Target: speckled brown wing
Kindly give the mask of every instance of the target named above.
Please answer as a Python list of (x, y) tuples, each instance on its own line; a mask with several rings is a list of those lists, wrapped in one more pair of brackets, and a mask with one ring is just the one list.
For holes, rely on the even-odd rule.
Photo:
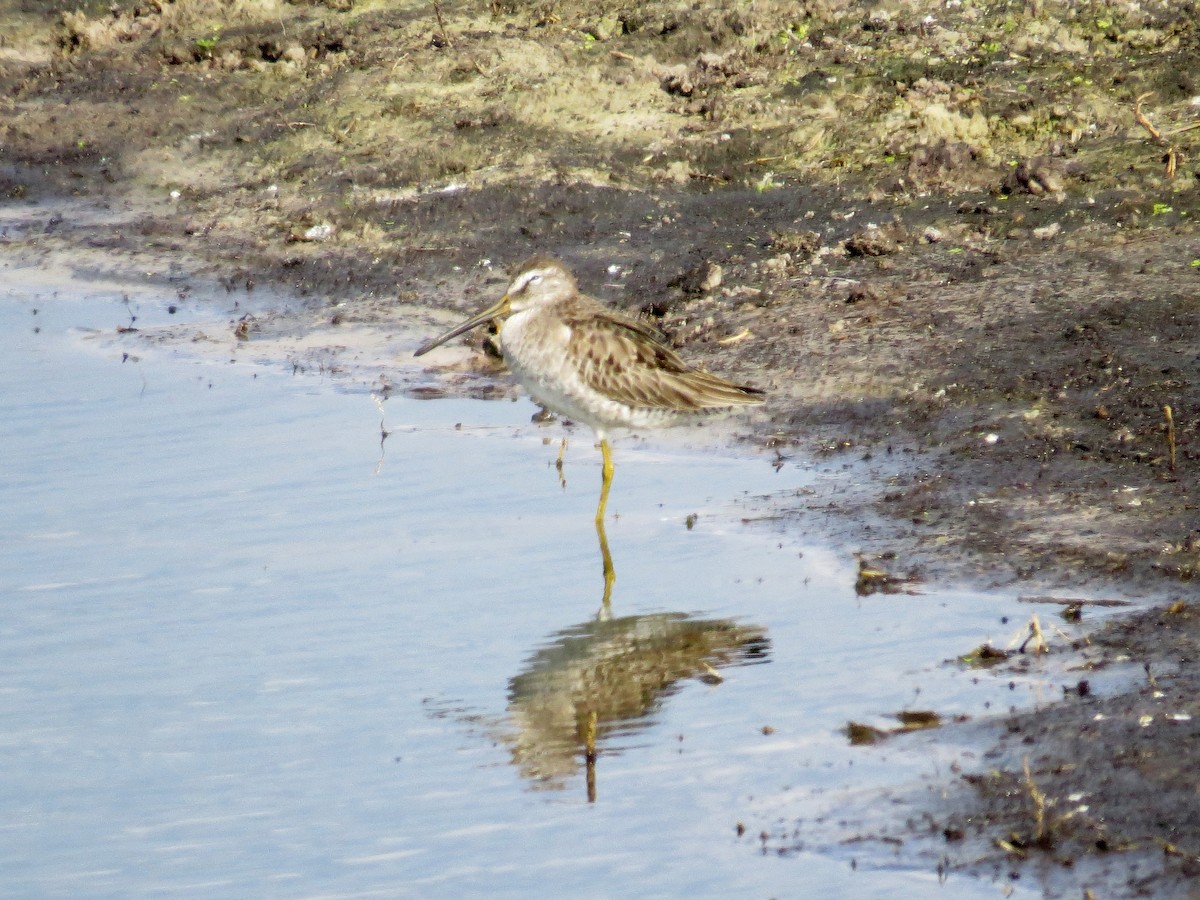
[(569, 354), (579, 367), (579, 375), (585, 384), (613, 400), (635, 408), (672, 410), (688, 412), (761, 402), (763, 392), (755, 388), (736, 385), (702, 370), (690, 367), (675, 353), (659, 341), (649, 325), (607, 310), (596, 309), (567, 319), (566, 323), (571, 329)]

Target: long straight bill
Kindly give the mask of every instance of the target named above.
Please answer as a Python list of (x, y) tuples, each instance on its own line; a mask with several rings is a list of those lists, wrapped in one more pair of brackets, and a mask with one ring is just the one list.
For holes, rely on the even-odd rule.
[(414, 356), (419, 357), (446, 342), (479, 326), (491, 320), (507, 314), (509, 305), (509, 298), (506, 293), (497, 303), (441, 335), (427, 342), (415, 351)]

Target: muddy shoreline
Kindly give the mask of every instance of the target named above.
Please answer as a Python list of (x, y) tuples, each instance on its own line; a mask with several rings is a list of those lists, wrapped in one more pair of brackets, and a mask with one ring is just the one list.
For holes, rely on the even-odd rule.
[[(1052, 647), (1100, 666), (1125, 658), (1147, 666), (1154, 680), (1120, 696), (1067, 695), (1062, 703), (990, 724), (998, 748), (970, 790), (980, 806), (963, 821), (941, 812), (949, 844), (976, 839), (962, 866), (1000, 854), (1000, 867), (1038, 859), (1048, 893), (1090, 885), (1101, 895), (1186, 895), (1200, 864), (1200, 823), (1186, 773), (1200, 768), (1195, 730), (1193, 701), (1200, 641), (1192, 598), (1200, 568), (1200, 233), (1200, 142), (1195, 11), (1159, 8), (1084, 16), (1070, 4), (1034, 4), (1016, 14), (904, 2), (865, 16), (832, 2), (802, 16), (768, 3), (744, 13), (649, 4), (638, 14), (602, 4), (587, 13), (501, 4), (399, 10), (346, 2), (281, 4), (271, 16), (196, 0), (79, 9), (7, 0), (0, 8), (13, 27), (0, 46), (0, 193), (28, 224), (0, 234), (8, 265), (73, 254), (83, 270), (157, 278), (184, 297), (217, 287), (248, 302), (273, 287), (302, 299), (300, 307), (231, 320), (229, 341), (265, 349), (279, 333), (304, 331), (337, 348), (339, 331), (425, 328), (427, 318), (475, 311), (496, 294), (507, 268), (535, 251), (562, 256), (590, 292), (650, 316), (689, 360), (768, 389), (771, 402), (746, 424), (747, 439), (790, 453), (870, 461), (881, 477), (777, 512), (800, 527), (820, 526), (897, 576), (1006, 585), (1088, 599), (1113, 591), (1160, 604), (1101, 629), (1090, 647)], [(472, 353), (451, 371), (410, 377), (379, 361), (376, 374), (423, 396), (455, 392), (492, 396), (511, 390), (493, 360)], [(1050, 837), (1028, 833), (1037, 791), (1057, 816), (1082, 793), (1090, 806)], [(318, 363), (339, 366), (336, 348)]]

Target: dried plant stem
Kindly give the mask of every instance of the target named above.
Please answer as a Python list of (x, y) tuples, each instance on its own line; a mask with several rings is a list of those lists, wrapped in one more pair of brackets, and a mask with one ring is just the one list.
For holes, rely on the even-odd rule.
[(1194, 123), (1171, 130), (1165, 133), (1158, 129), (1142, 111), (1142, 102), (1153, 94), (1147, 93), (1139, 96), (1135, 99), (1134, 112), (1135, 121), (1144, 128), (1153, 140), (1166, 148), (1166, 175), (1170, 178), (1175, 176), (1182, 156), (1181, 152), (1168, 138), (1200, 127), (1200, 123)]
[(453, 45), (447, 34), (442, 13), (440, 0), (434, 0), (433, 6), (438, 26), (440, 36), (443, 42), (446, 47), (452, 47)]
[(1037, 786), (1032, 778), (1030, 765), (1028, 757), (1024, 758), (1023, 764), (1026, 786), (1032, 803), (1035, 823), (1035, 842), (1041, 844), (1046, 841), (1048, 834), (1046, 811), (1046, 796)]
[(1169, 404), (1162, 407), (1166, 424), (1166, 431), (1169, 454), (1169, 469), (1173, 474), (1176, 470), (1176, 450), (1175, 427), (1172, 408)]
[(1049, 649), (1037, 615), (1033, 613), (1028, 628), (1028, 635), (1019, 647), (1018, 652), (1024, 653), (1028, 645), (1032, 644), (1031, 652), (1038, 653), (1048, 653)]

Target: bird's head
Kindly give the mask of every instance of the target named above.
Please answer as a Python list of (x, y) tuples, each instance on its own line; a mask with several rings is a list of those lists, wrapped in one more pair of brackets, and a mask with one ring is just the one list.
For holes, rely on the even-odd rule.
[(552, 305), (577, 294), (577, 286), (573, 275), (562, 263), (549, 257), (535, 256), (522, 264), (518, 269), (505, 294), (511, 310), (517, 312), (540, 306)]
[(494, 319), (501, 319), (511, 314), (541, 306), (549, 306), (573, 296), (578, 292), (575, 279), (563, 264), (549, 257), (535, 256), (525, 261), (518, 269), (503, 297), (492, 306), (443, 334), (423, 344), (413, 355), (420, 356), (449, 340)]

